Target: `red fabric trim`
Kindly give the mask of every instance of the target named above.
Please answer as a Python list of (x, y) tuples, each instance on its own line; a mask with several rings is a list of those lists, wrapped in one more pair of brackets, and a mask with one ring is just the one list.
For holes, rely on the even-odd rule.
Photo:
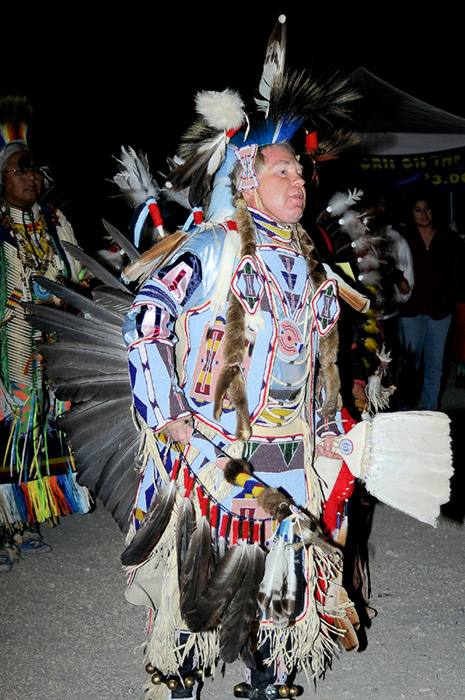
[[(337, 527), (337, 519), (338, 513), (342, 513), (345, 501), (352, 495), (354, 488), (354, 477), (344, 461), (343, 464), (327, 502), (323, 504), (323, 517), (322, 519), (325, 530), (330, 533), (334, 531)], [(353, 420), (346, 408), (342, 408), (342, 417), (344, 428), (346, 433), (354, 427), (357, 421)]]

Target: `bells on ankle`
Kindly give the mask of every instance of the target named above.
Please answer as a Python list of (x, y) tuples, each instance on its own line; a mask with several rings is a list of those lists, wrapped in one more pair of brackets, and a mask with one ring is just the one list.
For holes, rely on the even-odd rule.
[(166, 676), (150, 663), (145, 666), (145, 671), (151, 675), (151, 682), (155, 685), (160, 685), (163, 683), (172, 691), (176, 689), (180, 685), (188, 689), (193, 688), (198, 678), (202, 676), (202, 671), (199, 669), (194, 669), (184, 675), (170, 676)]
[(302, 694), (302, 688), (294, 685), (290, 686), (285, 684), (279, 685), (269, 685), (265, 688), (258, 689), (253, 687), (246, 683), (242, 683), (235, 686), (234, 691), (234, 697), (247, 698), (254, 700), (278, 700), (281, 698), (292, 698), (297, 697)]

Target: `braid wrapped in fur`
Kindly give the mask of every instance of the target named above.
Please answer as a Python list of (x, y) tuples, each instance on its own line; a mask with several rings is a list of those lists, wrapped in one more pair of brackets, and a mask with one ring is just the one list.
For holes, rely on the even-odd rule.
[[(215, 399), (214, 416), (218, 420), (222, 411), (222, 403), (226, 393), (237, 413), (236, 438), (243, 440), (248, 440), (251, 433), (249, 412), (247, 402), (246, 387), (241, 365), (243, 358), (246, 341), (245, 312), (236, 296), (231, 293), (229, 306), (226, 315), (226, 329), (224, 345), (224, 358), (225, 364), (220, 373), (215, 392)], [(256, 252), (255, 233), (251, 218), (244, 200), (238, 199), (236, 206), (236, 220), (241, 240), (241, 258), (247, 255), (254, 257)]]

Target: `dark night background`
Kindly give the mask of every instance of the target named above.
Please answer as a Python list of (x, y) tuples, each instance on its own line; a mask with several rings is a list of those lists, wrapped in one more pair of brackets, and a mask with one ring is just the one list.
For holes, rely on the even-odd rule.
[(260, 3), (261, 11), (253, 5), (201, 5), (160, 9), (143, 4), (129, 3), (121, 10), (108, 5), (107, 9), (78, 6), (62, 6), (63, 16), (27, 15), (19, 25), (16, 15), (3, 21), (3, 60), (1, 94), (27, 94), (35, 110), (29, 133), (30, 145), (51, 168), (79, 240), (94, 243), (102, 234), (101, 219), (103, 215), (124, 230), (132, 213), (127, 205), (110, 198), (116, 189), (105, 181), (116, 173), (114, 159), (123, 144), (146, 151), (154, 169), (163, 168), (166, 156), (174, 154), (180, 134), (192, 122), (195, 92), (202, 89), (236, 88), (248, 102), (248, 92), (258, 84), (267, 39), (280, 12), (287, 15), (288, 41), (288, 64), (297, 67), (313, 66), (316, 71), (333, 67), (347, 74), (361, 65), (403, 91), (447, 111), (465, 117), (465, 102), (462, 89), (463, 35), (457, 15), (439, 15), (439, 10), (450, 12), (448, 2), (429, 16), (404, 5), (389, 4), (364, 6), (347, 3), (340, 10), (331, 4), (301, 4), (299, 9), (288, 10), (287, 4)]

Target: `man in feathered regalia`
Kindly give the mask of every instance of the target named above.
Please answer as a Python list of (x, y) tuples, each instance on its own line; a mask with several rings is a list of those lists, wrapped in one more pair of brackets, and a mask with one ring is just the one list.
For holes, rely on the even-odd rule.
[[(280, 19), (270, 39), (254, 117), (246, 115), (241, 97), (230, 90), (197, 94), (198, 121), (186, 132), (162, 192), (192, 210), (183, 229), (166, 236), (157, 202), (161, 190), (151, 177), (145, 156), (123, 148), (116, 184), (137, 208), (133, 221), (136, 244), (149, 211), (162, 238), (143, 255), (109, 225), (114, 240), (119, 241), (132, 261), (122, 275), (127, 283), (137, 282), (137, 295), (78, 251), (72, 252), (105, 283), (93, 290), (94, 302), (65, 289), (59, 296), (81, 312), (79, 317), (28, 305), (31, 320), (39, 327), (56, 329), (58, 343), (41, 349), (58, 398), (75, 402), (60, 424), (69, 434), (81, 484), (93, 489), (128, 535), (122, 561), (128, 574), (127, 600), (148, 607), (149, 638), (146, 646), (147, 698), (195, 698), (203, 673), (212, 673), (219, 662), (245, 661), (247, 679), (235, 687), (236, 697), (263, 699), (298, 695), (293, 676), (302, 669), (314, 678), (323, 673), (339, 643), (349, 651), (357, 648), (358, 617), (342, 583), (342, 552), (347, 530), (347, 504), (357, 477), (373, 495), (433, 525), (447, 494), (451, 467), (446, 416), (402, 413), (393, 431), (390, 413), (353, 425), (341, 405), (337, 367), (339, 294), (360, 311), (367, 302), (320, 262), (314, 246), (300, 223), (306, 205), (306, 168), (350, 145), (353, 136), (332, 128), (331, 121), (344, 117), (353, 96), (343, 79), (316, 82), (307, 75), (284, 70), (284, 18)], [(349, 193), (330, 203), (331, 216), (347, 216), (355, 197)], [(302, 136), (304, 158), (294, 149)], [(399, 454), (409, 450), (410, 454), (399, 466)], [(421, 442), (410, 439), (414, 431), (421, 432)]]
[(5, 96), (0, 99), (0, 442), (0, 570), (9, 570), (19, 548), (20, 553), (50, 551), (50, 547), (42, 541), (37, 523), (45, 521), (56, 523), (60, 516), (72, 512), (87, 512), (90, 506), (89, 493), (76, 485), (73, 462), (63, 434), (57, 431), (55, 421), (64, 408), (51, 392), (42, 370), (42, 363), (36, 348), (44, 337), (26, 322), (22, 303), (33, 301), (38, 304), (60, 306), (60, 297), (50, 293), (38, 282), (37, 276), (55, 281), (59, 287), (68, 280), (77, 281), (81, 269), (77, 262), (67, 257), (63, 247), (66, 242), (76, 242), (72, 228), (61, 211), (41, 203), (41, 193), (44, 186), (46, 169), (40, 167), (26, 140), (28, 125), (32, 110), (26, 99), (18, 96)]
[[(131, 571), (127, 598), (134, 603), (144, 603), (154, 610), (147, 653), (153, 684), (166, 680), (173, 698), (194, 696), (194, 668), (211, 668), (219, 657), (230, 663), (241, 655), (248, 668), (247, 682), (235, 688), (239, 697), (268, 697), (297, 690), (286, 683), (297, 667), (308, 667), (312, 675), (322, 673), (339, 636), (346, 648), (357, 648), (357, 616), (341, 585), (342, 560), (337, 545), (346, 529), (344, 506), (352, 490), (353, 478), (341, 458), (330, 450), (332, 436), (344, 434), (336, 359), (338, 344), (336, 322), (340, 312), (336, 282), (328, 278), (310, 239), (299, 223), (306, 205), (304, 167), (289, 141), (310, 122), (312, 134), (306, 141), (310, 163), (325, 151), (315, 143), (315, 125), (333, 117), (343, 117), (352, 95), (342, 80), (319, 86), (304, 74), (283, 72), (281, 53), (283, 25), (279, 23), (270, 41), (268, 57), (276, 51), (278, 62), (267, 65), (261, 85), (261, 116), (248, 126), (238, 93), (200, 93), (197, 97), (198, 122), (186, 134), (180, 153), (182, 162), (168, 176), (171, 190), (185, 192), (198, 215), (202, 208), (204, 222), (187, 228), (142, 287), (131, 308), (124, 327), (135, 406), (147, 434), (147, 464), (139, 488), (132, 519), (131, 540), (122, 558)], [(159, 528), (165, 513), (174, 513), (164, 531)], [(327, 150), (342, 146), (340, 137), (326, 145)], [(319, 460), (330, 466), (322, 473)], [(327, 519), (318, 524), (326, 508)]]

